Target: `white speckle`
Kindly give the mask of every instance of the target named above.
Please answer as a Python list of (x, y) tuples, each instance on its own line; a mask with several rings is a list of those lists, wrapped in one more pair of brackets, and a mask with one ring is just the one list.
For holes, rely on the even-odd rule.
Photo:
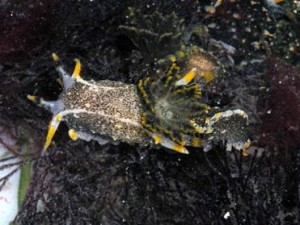
[(241, 15), (238, 13), (233, 13), (232, 17), (233, 15), (233, 18), (237, 19), (241, 19)]
[(252, 31), (250, 27), (246, 27), (245, 30), (246, 32), (251, 33)]
[(65, 225), (71, 225), (71, 222), (69, 218), (68, 217), (65, 223)]
[(225, 117), (229, 117), (233, 115), (233, 111), (229, 110), (228, 110), (224, 112), (222, 116)]
[(236, 31), (236, 28), (232, 27), (229, 31), (233, 33), (237, 32)]
[(270, 6), (277, 7), (278, 6), (275, 0), (265, 0), (266, 4)]
[(273, 34), (268, 31), (269, 30), (264, 30), (263, 33), (264, 36), (273, 37)]
[(268, 109), (267, 114), (271, 114), (271, 110), (269, 110)]
[(208, 27), (212, 29), (216, 27), (216, 23), (212, 23), (208, 24)]
[(37, 213), (40, 212), (44, 212), (45, 208), (44, 201), (43, 203), (42, 199), (38, 199), (36, 207), (36, 211)]
[(228, 44), (221, 41), (218, 42), (223, 46), (221, 47), (224, 47), (226, 49), (227, 53), (231, 54), (235, 54), (236, 50), (237, 49), (233, 46)]
[(225, 218), (223, 219), (228, 219), (230, 216), (230, 212), (229, 211), (225, 213), (223, 217)]

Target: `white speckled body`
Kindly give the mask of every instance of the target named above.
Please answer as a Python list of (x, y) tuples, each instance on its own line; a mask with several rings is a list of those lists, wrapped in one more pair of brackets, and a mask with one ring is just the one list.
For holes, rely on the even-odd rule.
[(64, 119), (67, 123), (69, 127), (74, 129), (78, 133), (80, 138), (88, 140), (93, 139), (98, 140), (102, 138), (117, 140), (129, 143), (136, 143), (143, 144), (147, 139), (147, 135), (140, 123), (141, 120), (142, 106), (140, 99), (137, 93), (136, 86), (119, 82), (106, 80), (96, 82), (90, 80), (88, 84), (77, 82), (70, 88), (62, 93), (59, 98), (64, 104), (64, 110), (80, 110), (80, 112), (64, 116)]

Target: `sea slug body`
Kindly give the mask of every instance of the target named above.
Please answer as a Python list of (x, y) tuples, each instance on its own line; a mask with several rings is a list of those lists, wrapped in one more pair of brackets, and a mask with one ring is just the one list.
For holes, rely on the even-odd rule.
[[(65, 121), (70, 128), (69, 135), (71, 139), (97, 140), (101, 145), (112, 141), (119, 141), (131, 144), (136, 143), (144, 146), (151, 144), (153, 140), (157, 144), (181, 153), (189, 153), (185, 146), (202, 147), (206, 150), (211, 149), (211, 143), (219, 141), (227, 142), (227, 149), (234, 147), (238, 149), (243, 149), (249, 146), (250, 142), (244, 131), (248, 121), (246, 113), (241, 110), (229, 110), (222, 112), (217, 108), (213, 108), (201, 102), (202, 94), (200, 86), (194, 79), (197, 75), (196, 68), (189, 69), (184, 74), (175, 61), (171, 62), (170, 67), (156, 79), (149, 77), (140, 80), (137, 86), (109, 80), (93, 81), (83, 80), (80, 75), (81, 69), (81, 64), (79, 60), (75, 60), (76, 64), (72, 76), (68, 75), (61, 64), (57, 55), (53, 54), (53, 58), (57, 65), (56, 69), (60, 74), (64, 89), (57, 101), (46, 101), (35, 96), (28, 95), (29, 99), (48, 109), (53, 113), (53, 117), (49, 125), (48, 132), (44, 146), (44, 152), (48, 149), (56, 131), (61, 121)], [(205, 82), (210, 82), (212, 78), (202, 77)]]

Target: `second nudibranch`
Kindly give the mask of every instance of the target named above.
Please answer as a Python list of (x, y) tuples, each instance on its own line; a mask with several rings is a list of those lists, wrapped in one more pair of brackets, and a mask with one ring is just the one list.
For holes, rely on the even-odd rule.
[(83, 80), (80, 75), (81, 67), (80, 61), (76, 59), (76, 63), (72, 76), (68, 75), (61, 64), (57, 55), (53, 53), (52, 57), (57, 65), (56, 69), (60, 75), (63, 85), (63, 91), (57, 101), (45, 101), (44, 99), (28, 95), (29, 99), (48, 109), (54, 114), (49, 126), (47, 135), (43, 150), (47, 150), (61, 121), (65, 121), (70, 128), (69, 135), (72, 139), (97, 140), (101, 145), (111, 141), (119, 141), (132, 144), (149, 145), (152, 137), (155, 143), (178, 152), (187, 154), (188, 151), (185, 146), (203, 147), (209, 151), (212, 142), (217, 141), (227, 142), (227, 146), (242, 149), (247, 148), (250, 142), (243, 131), (248, 122), (247, 115), (241, 110), (229, 110), (222, 112), (215, 108), (211, 109), (208, 105), (201, 103), (201, 91), (199, 85), (192, 82), (196, 74), (196, 68), (191, 69), (184, 75), (180, 75), (180, 69), (173, 61), (168, 69), (159, 79), (146, 78), (139, 81), (138, 88), (134, 85), (115, 81), (104, 80), (95, 82)]

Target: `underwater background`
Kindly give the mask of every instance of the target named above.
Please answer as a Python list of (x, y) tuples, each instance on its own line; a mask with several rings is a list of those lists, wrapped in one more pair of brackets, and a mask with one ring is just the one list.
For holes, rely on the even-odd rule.
[[(300, 218), (300, 45), (300, 2), (293, 0), (196, 0), (133, 1), (69, 0), (65, 1), (47, 0), (12, 1), (2, 0), (0, 4), (0, 142), (8, 148), (11, 154), (0, 159), (2, 169), (17, 165), (21, 171), (18, 214), (13, 224), (94, 224), (113, 225), (124, 224), (133, 225), (138, 224), (161, 225), (186, 224), (300, 224)], [(82, 77), (87, 80), (110, 80), (134, 84), (157, 69), (157, 62), (191, 44), (212, 55), (223, 70), (206, 90), (207, 102), (223, 109), (236, 108), (246, 111), (249, 118), (249, 134), (252, 144), (245, 155), (240, 151), (227, 151), (223, 143), (215, 143), (210, 151), (205, 152), (200, 148), (189, 148), (190, 155), (182, 155), (163, 148), (141, 146), (137, 144), (111, 143), (101, 146), (96, 141), (71, 141), (67, 134), (67, 125), (62, 123), (46, 156), (40, 156), (51, 113), (29, 102), (26, 96), (31, 93), (52, 101), (57, 99), (62, 90), (51, 56), (53, 52), (58, 53), (68, 71), (72, 71), (74, 58), (79, 58), (83, 65)], [(4, 187), (15, 170), (0, 179), (0, 188)], [(7, 136), (14, 141), (7, 145)]]

